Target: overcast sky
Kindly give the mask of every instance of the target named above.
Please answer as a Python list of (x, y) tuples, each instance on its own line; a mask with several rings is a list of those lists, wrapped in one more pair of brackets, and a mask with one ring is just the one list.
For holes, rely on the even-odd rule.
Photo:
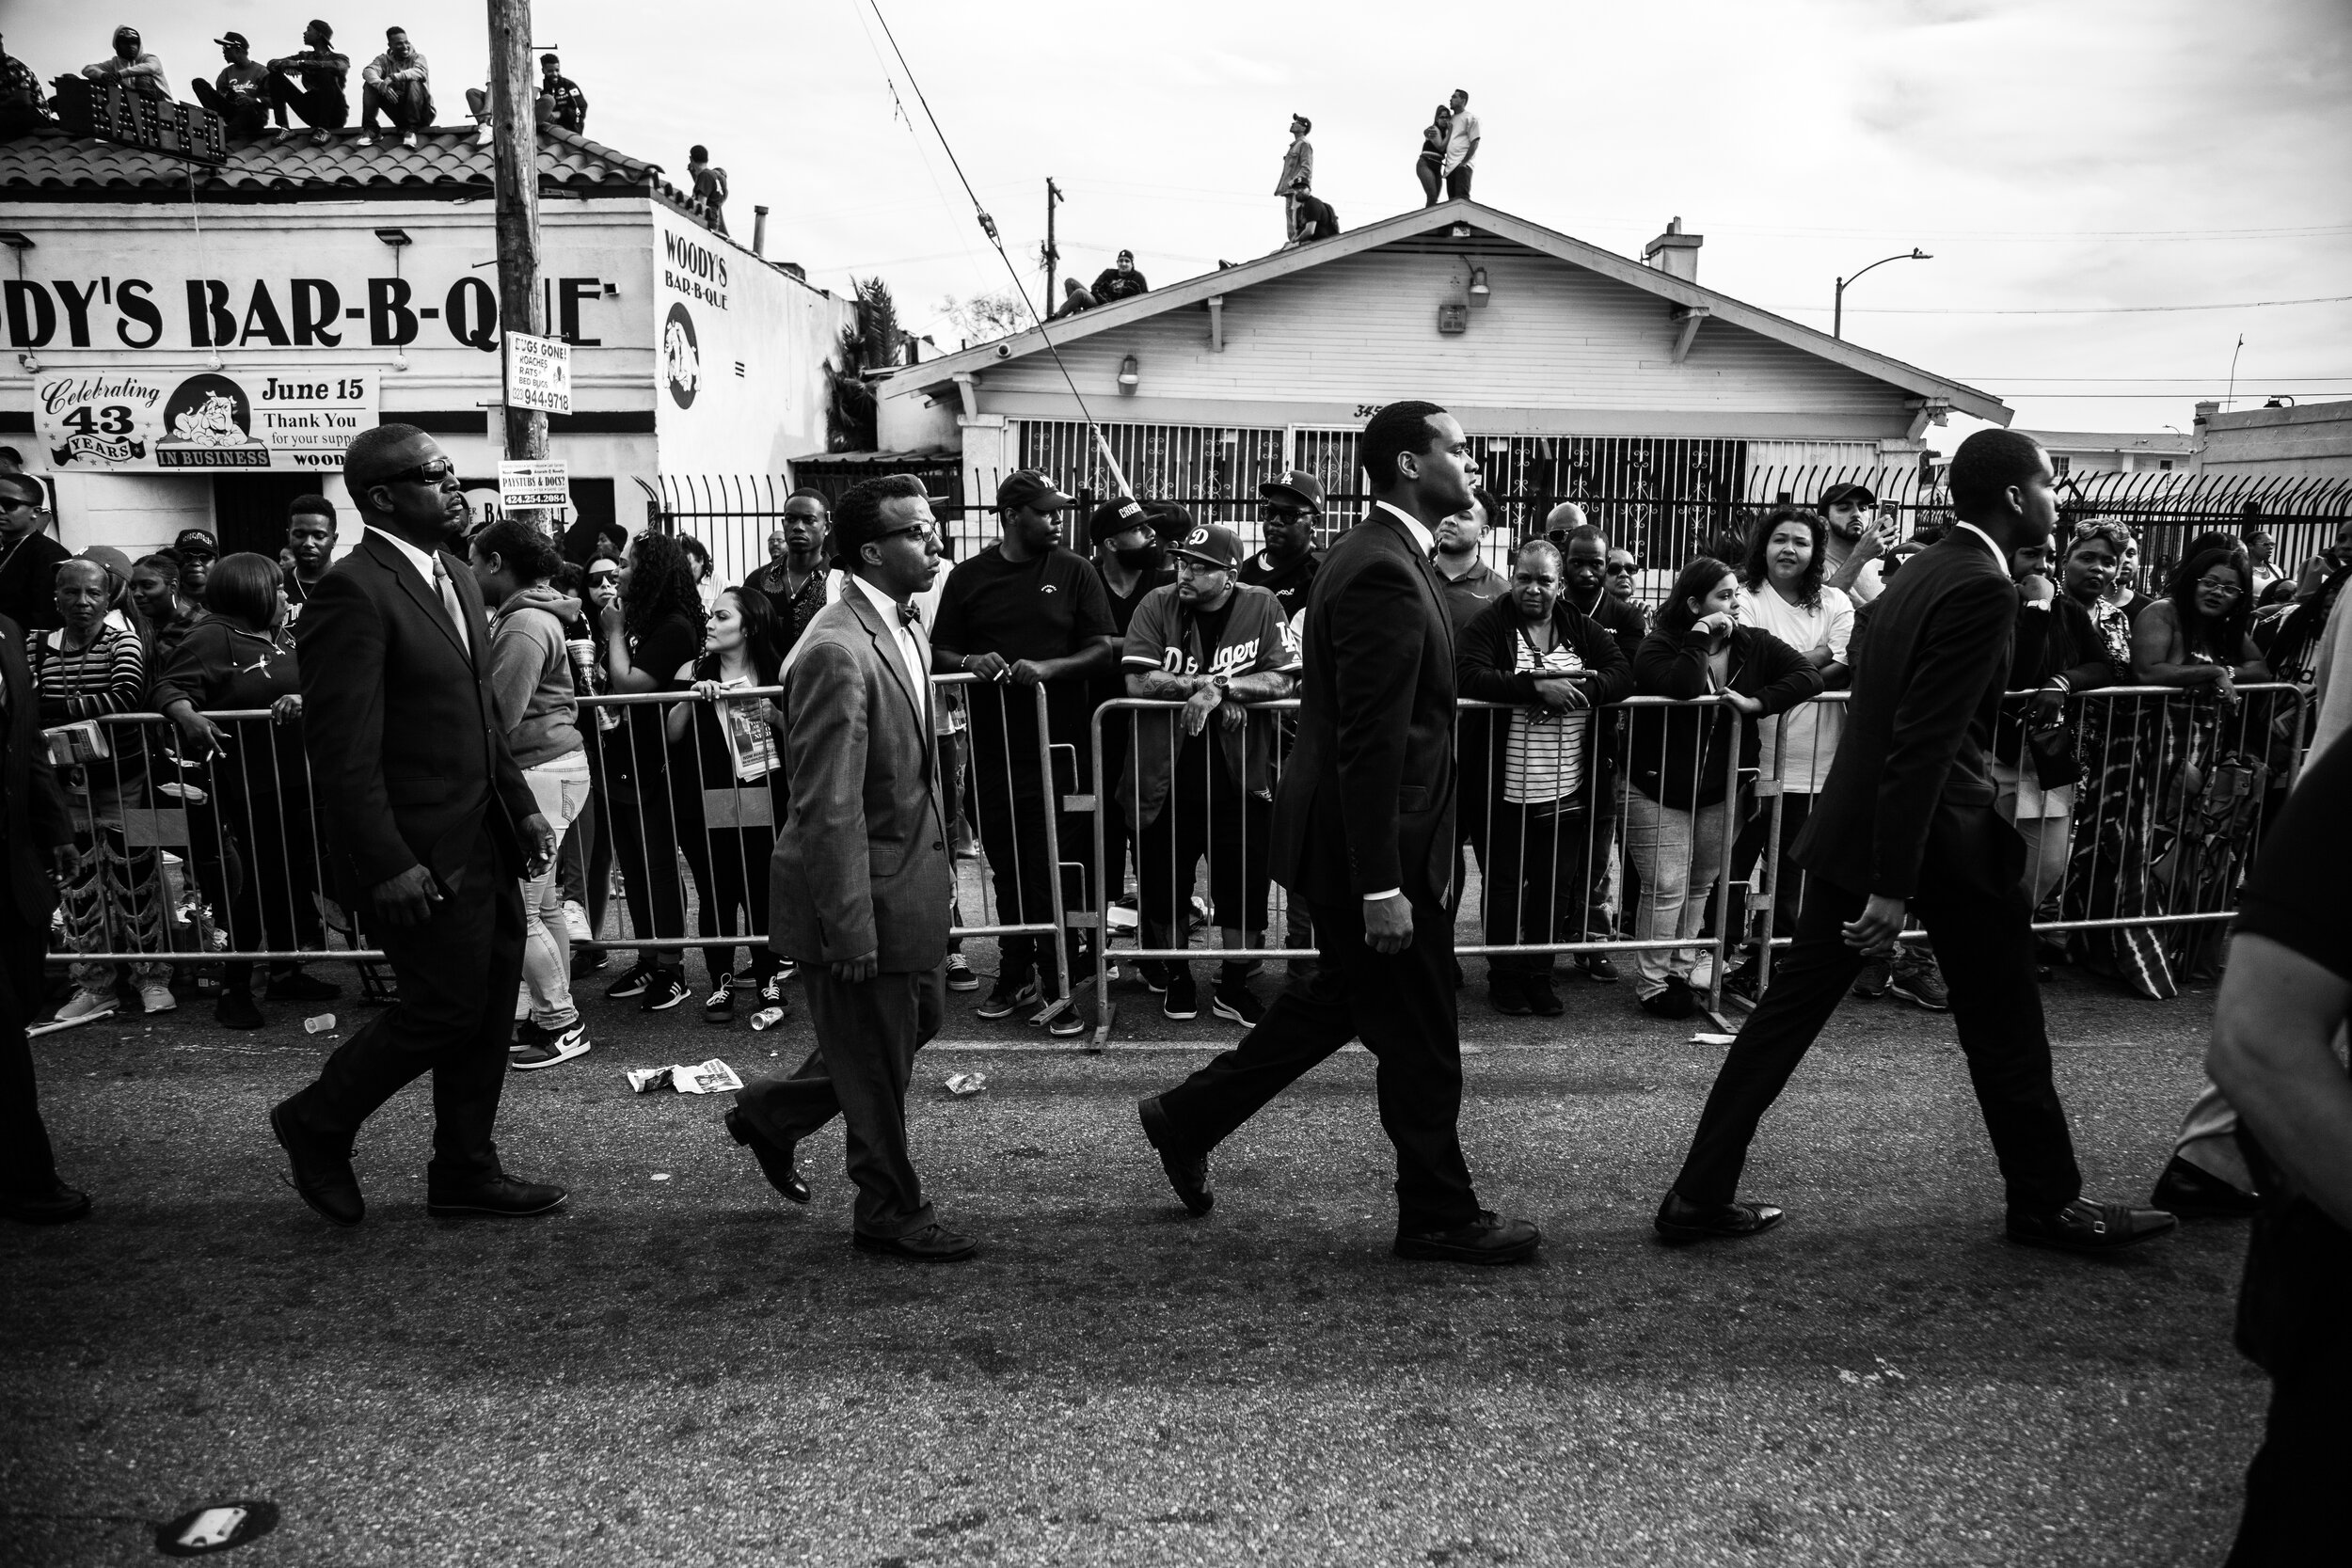
[[(2352, 397), (2352, 302), (2248, 308), (2246, 303), (2352, 293), (2352, 4), (2337, 0), (1685, 0), (1673, 6), (1534, 0), (1453, 7), (1291, 0), (879, 0), (946, 137), (1037, 296), (1045, 176), (1060, 183), (1062, 268), (1089, 277), (1125, 245), (1156, 285), (1270, 250), (1281, 238), (1274, 184), (1293, 111), (1313, 119), (1318, 190), (1349, 227), (1419, 204), (1411, 163), (1434, 104), (1461, 86), (1484, 122), (1476, 195), (1492, 205), (1630, 257), (1675, 214), (1705, 238), (1701, 282), (1826, 329), (1835, 276), (1918, 245), (1935, 259), (1881, 266), (1849, 294), (1849, 338), (2002, 396), (2027, 428), (2134, 431), (2188, 426), (2195, 399), (2223, 393), (2239, 334), (2238, 396)], [(886, 278), (910, 324), (952, 338), (938, 303), (1009, 283), (866, 0), (740, 4), (540, 0), (533, 28), (591, 98), (590, 136), (683, 174), (687, 145), (706, 141), (733, 179), (732, 225), (748, 238), (754, 203), (771, 206), (769, 250), (838, 289), (854, 274)], [(443, 123), (464, 119), (463, 87), (482, 81), (487, 31), (480, 0), (404, 0), (361, 10), (336, 0), (207, 0), (194, 7), (8, 7), (7, 47), (47, 76), (103, 55), (116, 20), (141, 24), (184, 99), (189, 76), (218, 70), (217, 31), (243, 30), (261, 56), (295, 50), (304, 20), (323, 11), (357, 64), (380, 50), (383, 26), (401, 22), (432, 61)]]

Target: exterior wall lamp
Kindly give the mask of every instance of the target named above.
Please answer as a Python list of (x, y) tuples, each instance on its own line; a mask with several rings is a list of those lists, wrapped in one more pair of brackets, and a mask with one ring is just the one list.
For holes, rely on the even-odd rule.
[(1122, 358), (1119, 369), (1118, 381), (1121, 395), (1133, 395), (1139, 383), (1139, 366), (1136, 355), (1130, 354)]

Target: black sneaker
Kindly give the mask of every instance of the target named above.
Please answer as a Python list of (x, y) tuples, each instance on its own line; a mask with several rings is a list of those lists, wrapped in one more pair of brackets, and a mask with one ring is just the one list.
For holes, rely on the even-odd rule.
[(1758, 965), (1752, 961), (1740, 964), (1725, 975), (1724, 985), (1724, 1000), (1743, 1010), (1753, 1011), (1758, 1004), (1762, 995)]
[(734, 975), (730, 973), (717, 977), (713, 990), (705, 1000), (703, 1010), (706, 1022), (723, 1023), (731, 1022), (734, 1015)]
[(978, 978), (961, 953), (950, 953), (946, 958), (945, 968), (945, 985), (949, 991), (969, 992), (978, 990)]
[(1248, 990), (1246, 981), (1239, 979), (1221, 979), (1211, 995), (1212, 1009), (1216, 1016), (1242, 1023), (1247, 1028), (1254, 1028), (1264, 1016), (1264, 1006)]
[(1018, 980), (1000, 976), (989, 995), (975, 1011), (976, 1016), (983, 1020), (995, 1021), (1009, 1017), (1023, 1008), (1038, 1002), (1040, 993), (1035, 981), (1026, 979)]
[(600, 949), (575, 949), (570, 960), (570, 976), (577, 981), (604, 971), (609, 967), (611, 959), (608, 952)]
[(1188, 964), (1171, 965), (1164, 995), (1163, 1013), (1171, 1020), (1187, 1021), (1197, 1019), (1199, 1012), (1197, 986)]
[(1136, 964), (1137, 973), (1148, 991), (1153, 994), (1166, 994), (1170, 983), (1171, 966), (1168, 961), (1155, 959), (1139, 959)]
[(626, 1000), (644, 996), (654, 980), (654, 971), (651, 966), (641, 963), (631, 968), (605, 990), (605, 996), (611, 1000)]
[(1672, 1020), (1682, 1020), (1692, 1017), (1696, 1008), (1694, 996), (1687, 982), (1679, 976), (1670, 974), (1663, 990), (1657, 993), (1639, 999), (1639, 1005), (1644, 1011), (1657, 1017)]
[(771, 974), (759, 981), (757, 990), (762, 1007), (789, 1006), (786, 993), (786, 985), (791, 977), (790, 970), (779, 970)]
[(692, 994), (678, 971), (661, 970), (654, 974), (643, 994), (641, 1008), (646, 1011), (668, 1010), (689, 1000)]
[(528, 1020), (517, 1026), (514, 1042), (510, 1048), (510, 1068), (514, 1070), (532, 1070), (554, 1066), (587, 1053), (593, 1048), (585, 1031), (584, 1022), (578, 1021), (561, 1030), (548, 1030)]
[(1086, 1019), (1074, 1000), (1049, 1017), (1040, 1016), (1031, 1020), (1033, 1024), (1042, 1024), (1050, 1036), (1057, 1037), (1072, 1037), (1085, 1034), (1089, 1026)]

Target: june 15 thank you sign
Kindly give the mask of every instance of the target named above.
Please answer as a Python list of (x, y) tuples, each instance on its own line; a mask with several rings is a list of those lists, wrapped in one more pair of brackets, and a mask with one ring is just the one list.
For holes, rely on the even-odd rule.
[(340, 468), (344, 450), (358, 432), (378, 423), (378, 378), (374, 368), (307, 368), (286, 371), (222, 372), (155, 369), (53, 372), (36, 378), (33, 400), (41, 457), (53, 472), (143, 472), (224, 469), (326, 470)]

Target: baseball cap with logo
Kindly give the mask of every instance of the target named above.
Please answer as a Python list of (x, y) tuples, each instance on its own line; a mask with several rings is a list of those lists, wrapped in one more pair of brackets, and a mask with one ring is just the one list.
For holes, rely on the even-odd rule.
[(172, 546), (175, 553), (183, 557), (196, 555), (210, 559), (217, 559), (219, 552), (215, 537), (207, 531), (196, 527), (182, 531), (175, 538)]
[(1243, 553), (1238, 534), (1229, 527), (1213, 523), (1196, 526), (1172, 547), (1172, 553), (1202, 564), (1231, 570), (1240, 565)]
[(1292, 505), (1318, 514), (1324, 512), (1325, 495), (1324, 487), (1314, 475), (1303, 470), (1288, 470), (1274, 480), (1263, 483), (1258, 487), (1262, 499), (1279, 505)]
[(249, 48), (248, 40), (241, 32), (230, 31), (214, 40), (216, 45), (225, 46), (232, 45), (242, 48)]
[(1136, 528), (1150, 529), (1150, 524), (1142, 504), (1131, 498), (1117, 497), (1099, 504), (1090, 516), (1089, 527), (1089, 543), (1100, 545), (1114, 535)]
[(1036, 469), (1020, 469), (1007, 476), (998, 485), (997, 501), (1000, 514), (1017, 507), (1052, 511), (1060, 510), (1072, 505), (1073, 498), (1062, 492), (1047, 475)]

